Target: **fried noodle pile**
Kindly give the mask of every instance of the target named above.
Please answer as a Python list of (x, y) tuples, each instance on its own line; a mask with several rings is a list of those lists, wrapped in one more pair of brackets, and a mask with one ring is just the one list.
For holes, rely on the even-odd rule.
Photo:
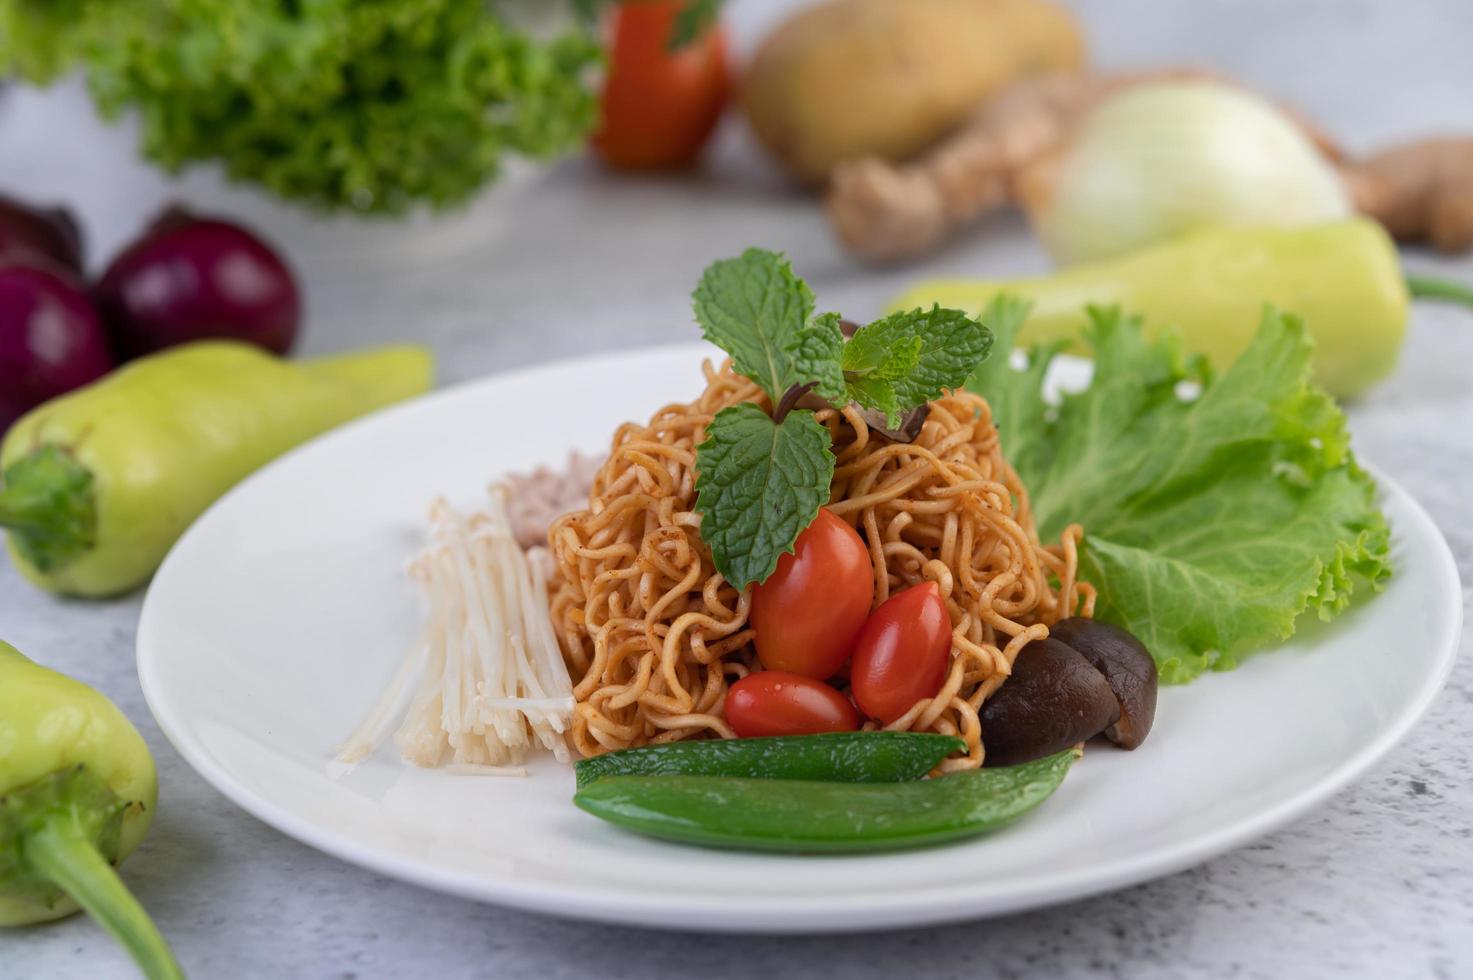
[[(662, 407), (647, 424), (626, 423), (615, 432), (610, 455), (593, 482), (588, 508), (559, 517), (548, 533), (556, 568), (550, 612), (574, 686), (573, 745), (583, 755), (695, 737), (735, 737), (722, 716), (727, 685), (759, 668), (748, 623), (750, 592), (739, 592), (718, 573), (700, 536), (693, 465), (706, 426), (720, 409), (744, 401), (771, 408), (759, 387), (729, 368), (705, 364), (706, 388), (695, 402)], [(923, 428), (913, 443), (892, 442), (870, 428), (854, 407), (815, 413), (831, 434), (837, 462), (828, 509), (856, 526), (871, 551), (876, 606), (898, 590), (929, 580), (938, 583), (953, 624), (952, 660), (947, 679), (936, 696), (919, 701), (887, 728), (960, 735), (968, 751), (943, 763), (942, 770), (975, 769), (985, 757), (978, 709), (1005, 679), (1024, 644), (1047, 636), (1050, 625), (1071, 615), (1092, 615), (1096, 591), (1076, 578), (1080, 526), (1069, 525), (1056, 545), (1042, 546), (1032, 521), (1026, 491), (1003, 456), (985, 399), (959, 390), (933, 401)]]

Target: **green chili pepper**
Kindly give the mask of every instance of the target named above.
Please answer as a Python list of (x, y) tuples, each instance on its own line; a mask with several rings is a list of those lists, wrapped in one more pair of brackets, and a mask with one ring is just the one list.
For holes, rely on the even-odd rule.
[(0, 641), (0, 926), (22, 925), (58, 918), (83, 908), (128, 949), (148, 978), (176, 978), (184, 976), (163, 938), (113, 869), (138, 845), (152, 820), (157, 798), (156, 767), (140, 734), (111, 702), (90, 687), (29, 661), (11, 646)]
[(184, 529), (217, 498), (248, 474), (289, 449), (345, 421), (428, 389), (434, 367), (429, 353), (418, 347), (397, 347), (297, 363), (285, 361), (247, 344), (214, 340), (183, 346), (135, 361), (94, 384), (35, 408), (12, 427), (0, 448), (0, 525), (9, 528), (9, 550), (19, 570), (34, 583), (59, 593), (100, 597), (130, 590), (147, 580)]
[(980, 834), (1000, 827), (1040, 804), (1057, 788), (1077, 754), (1071, 750), (1018, 766), (970, 771), (915, 782), (868, 784), (697, 776), (610, 776), (583, 787), (573, 796), (576, 805), (601, 819), (651, 836), (708, 846), (773, 851), (820, 852), (879, 851), (932, 844)]
[(579, 761), (574, 768), (579, 789), (599, 779), (616, 776), (653, 775), (697, 775), (862, 783), (904, 782), (921, 778), (949, 755), (966, 750), (966, 743), (959, 738), (931, 733), (873, 731), (828, 733), (810, 735), (678, 742), (619, 751)]
[(1004, 282), (942, 280), (920, 283), (896, 301), (897, 308), (936, 304), (978, 311), (999, 294), (1012, 293), (1033, 301), (1033, 310), (1019, 338), (1026, 343), (1060, 341), (1077, 344), (1086, 322), (1085, 305), (1114, 305), (1144, 317), (1148, 333), (1170, 328), (1179, 333), (1190, 350), (1204, 354), (1219, 369), (1229, 364), (1247, 345), (1260, 322), (1265, 302), (1301, 316), (1316, 342), (1315, 373), (1320, 383), (1336, 396), (1354, 396), (1391, 372), (1407, 329), (1410, 298), (1428, 298), (1473, 305), (1473, 292), (1456, 285), (1402, 274), (1395, 245), (1378, 223), (1359, 218), (1306, 228), (1222, 228), (1200, 232), (1116, 258), (1069, 267), (1047, 277)]

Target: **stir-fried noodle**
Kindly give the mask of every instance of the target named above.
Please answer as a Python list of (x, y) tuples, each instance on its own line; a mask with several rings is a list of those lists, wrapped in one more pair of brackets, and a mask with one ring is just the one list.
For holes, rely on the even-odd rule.
[[(548, 534), (558, 570), (550, 601), (553, 621), (574, 685), (573, 746), (585, 756), (632, 746), (704, 736), (734, 737), (722, 714), (727, 685), (757, 668), (748, 618), (750, 593), (738, 592), (717, 572), (699, 534), (694, 467), (697, 446), (716, 411), (742, 401), (768, 404), (758, 386), (724, 366), (705, 365), (707, 388), (695, 402), (662, 407), (647, 424), (625, 423), (615, 434), (610, 456), (595, 477), (587, 509), (559, 517)], [(985, 756), (978, 708), (1006, 677), (1019, 650), (1065, 616), (1092, 614), (1095, 590), (1076, 578), (1080, 526), (1070, 525), (1055, 545), (1040, 544), (1029, 510), (1027, 492), (1004, 458), (986, 400), (960, 390), (933, 401), (920, 435), (911, 443), (892, 442), (870, 428), (855, 409), (821, 409), (816, 416), (831, 432), (837, 462), (828, 509), (856, 526), (871, 551), (877, 605), (898, 590), (930, 579), (938, 584), (953, 623), (952, 662), (941, 692), (917, 703), (888, 728), (957, 734), (965, 740), (969, 752), (944, 763), (946, 769), (974, 768)]]

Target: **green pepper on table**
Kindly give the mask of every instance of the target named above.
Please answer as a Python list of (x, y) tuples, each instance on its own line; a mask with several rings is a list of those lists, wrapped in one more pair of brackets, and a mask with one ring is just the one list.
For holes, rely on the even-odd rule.
[(394, 347), (301, 362), (287, 362), (247, 344), (206, 340), (140, 359), (93, 384), (41, 405), (15, 423), (0, 446), (0, 525), (9, 529), (9, 551), (16, 566), (32, 583), (59, 593), (96, 597), (125, 592), (145, 582), (186, 527), (225, 491), (259, 467), (297, 445), (348, 420), (429, 389), (434, 361), (422, 347)]
[(93, 688), (31, 662), (10, 645), (0, 641), (0, 926), (17, 926), (57, 919), (83, 908), (127, 949), (150, 980), (184, 976), (162, 936), (113, 868), (137, 847), (152, 820), (158, 796), (155, 765), (140, 734), (114, 705)]
[(1175, 329), (1192, 352), (1206, 355), (1215, 368), (1224, 369), (1249, 345), (1266, 303), (1301, 316), (1316, 343), (1314, 368), (1317, 380), (1335, 396), (1354, 396), (1391, 372), (1406, 332), (1410, 298), (1436, 299), (1473, 306), (1473, 291), (1458, 284), (1403, 274), (1395, 245), (1378, 223), (1362, 218), (1303, 228), (1222, 228), (1199, 232), (1115, 258), (1077, 265), (1044, 277), (1006, 282), (938, 280), (919, 283), (894, 302), (897, 309), (935, 304), (979, 311), (1000, 294), (1013, 293), (1033, 303), (1020, 339), (1025, 344), (1057, 342), (1079, 344), (1088, 305), (1115, 306), (1143, 316), (1148, 332)]

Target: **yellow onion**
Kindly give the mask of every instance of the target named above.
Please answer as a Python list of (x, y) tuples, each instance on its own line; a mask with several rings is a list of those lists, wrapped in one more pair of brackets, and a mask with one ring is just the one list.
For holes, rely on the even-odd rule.
[(1269, 102), (1239, 89), (1216, 82), (1196, 80), (1146, 84), (1126, 90), (1102, 103), (1088, 118), (1045, 175), (1024, 190), (1025, 206), (1040, 238), (1057, 262), (1072, 263), (1123, 253), (1208, 226), (1269, 225), (1288, 227), (1318, 224), (1350, 216), (1352, 207), (1337, 172), (1295, 122)]

